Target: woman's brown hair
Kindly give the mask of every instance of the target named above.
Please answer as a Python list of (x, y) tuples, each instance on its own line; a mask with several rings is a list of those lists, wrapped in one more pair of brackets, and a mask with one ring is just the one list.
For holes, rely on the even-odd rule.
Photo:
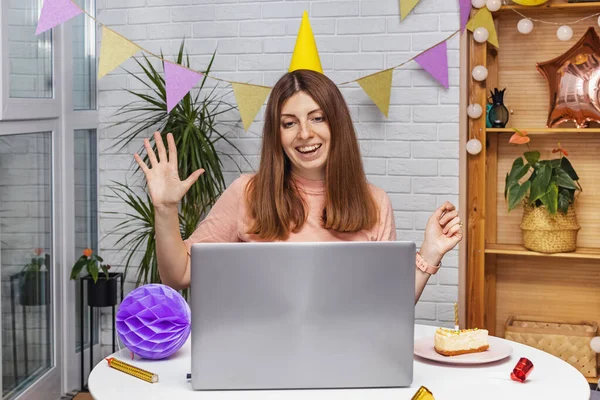
[(249, 214), (252, 220), (249, 234), (254, 234), (264, 240), (286, 240), (291, 232), (299, 232), (306, 219), (305, 204), (292, 179), (290, 162), (282, 147), (280, 128), (281, 109), (284, 103), (296, 93), (301, 91), (309, 95), (320, 107), (331, 131), (330, 148), (326, 164), (325, 195), (325, 206), (323, 212), (323, 224), (325, 228), (341, 232), (353, 232), (372, 228), (378, 221), (378, 207), (371, 194), (364, 171), (358, 143), (349, 110), (341, 93), (335, 84), (323, 74), (309, 70), (297, 70), (285, 74), (272, 89), (266, 108), (260, 164), (257, 172), (248, 183), (246, 197)]

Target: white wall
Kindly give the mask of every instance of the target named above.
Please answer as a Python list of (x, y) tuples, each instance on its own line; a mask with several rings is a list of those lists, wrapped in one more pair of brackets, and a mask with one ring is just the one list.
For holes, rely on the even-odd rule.
[[(217, 48), (215, 76), (257, 84), (273, 85), (289, 65), (302, 12), (308, 10), (325, 74), (337, 83), (350, 80), (399, 64), (447, 37), (459, 27), (458, 0), (422, 0), (404, 22), (400, 21), (398, 0), (293, 1), (246, 0), (98, 0), (99, 20), (154, 53), (162, 50), (168, 57), (176, 52), (183, 36), (187, 38), (187, 49), (191, 53), (192, 67), (200, 70), (205, 68), (212, 52)], [(357, 84), (343, 86), (342, 90), (350, 106), (359, 135), (367, 174), (371, 182), (385, 189), (394, 203), (398, 240), (412, 240), (421, 244), (427, 219), (437, 206), (448, 199), (458, 206), (459, 35), (449, 41), (450, 90), (446, 90), (413, 62), (394, 72), (389, 118), (385, 118)], [(430, 281), (416, 309), (418, 322), (453, 327), (453, 304), (458, 298), (458, 251), (454, 250), (445, 257), (442, 269)], [(100, 133), (101, 211), (125, 211), (123, 205), (108, 201), (106, 184), (112, 179), (123, 181), (139, 142), (120, 153), (108, 148), (121, 130), (106, 129), (106, 123)], [(99, 105), (102, 123), (110, 122), (116, 109), (132, 99), (122, 88), (141, 89), (140, 84), (119, 69), (100, 81)], [(233, 131), (233, 139), (255, 165), (260, 147), (261, 113), (248, 132)], [(121, 221), (112, 215), (101, 214), (101, 236)], [(115, 237), (107, 236), (101, 243), (101, 253), (110, 256)], [(110, 331), (103, 331), (103, 338), (110, 341)], [(230, 168), (229, 181), (238, 175)], [(134, 67), (130, 59), (124, 66), (129, 69)]]

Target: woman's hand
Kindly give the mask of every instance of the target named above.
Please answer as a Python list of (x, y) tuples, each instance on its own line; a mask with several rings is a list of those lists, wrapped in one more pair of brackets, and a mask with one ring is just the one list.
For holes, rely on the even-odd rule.
[(179, 177), (176, 146), (172, 134), (168, 133), (167, 137), (168, 147), (168, 155), (159, 132), (155, 132), (154, 137), (157, 146), (158, 158), (152, 149), (148, 137), (144, 141), (144, 145), (150, 161), (151, 169), (146, 165), (138, 154), (134, 154), (135, 159), (145, 175), (148, 185), (149, 193), (155, 208), (176, 207), (185, 194), (204, 171), (202, 168), (194, 172), (185, 180), (181, 181)]
[(420, 250), (420, 253), (424, 260), (431, 265), (438, 266), (445, 254), (456, 246), (463, 239), (463, 234), (461, 229), (462, 223), (454, 206), (449, 201), (440, 206), (429, 219), (426, 227), (424, 240)]

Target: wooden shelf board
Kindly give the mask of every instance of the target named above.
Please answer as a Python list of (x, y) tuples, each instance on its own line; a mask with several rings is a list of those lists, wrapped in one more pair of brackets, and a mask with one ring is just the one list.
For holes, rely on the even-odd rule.
[(535, 252), (528, 250), (524, 247), (519, 245), (501, 244), (486, 244), (485, 254), (509, 255), (512, 256), (528, 256), (547, 257), (560, 258), (583, 259), (595, 259), (600, 260), (600, 249), (594, 248), (578, 248), (575, 252), (565, 253), (556, 253), (550, 254)]
[[(529, 134), (546, 134), (569, 133), (585, 133), (600, 134), (600, 128), (581, 128), (583, 129), (575, 128), (516, 128), (521, 132), (525, 131)], [(486, 132), (491, 133), (515, 133), (514, 128), (486, 128)]]
[(548, 3), (538, 6), (526, 6), (514, 4), (510, 5), (503, 5), (500, 10), (494, 13), (501, 13), (514, 10), (523, 11), (533, 11), (531, 12), (544, 11), (569, 10), (576, 11), (584, 11), (597, 12), (600, 2), (590, 2), (586, 3)]

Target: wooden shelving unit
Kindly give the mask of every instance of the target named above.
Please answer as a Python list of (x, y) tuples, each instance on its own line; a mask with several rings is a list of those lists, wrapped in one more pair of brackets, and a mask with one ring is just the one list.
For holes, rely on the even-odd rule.
[(517, 10), (521, 12), (528, 11), (533, 11), (534, 13), (545, 12), (553, 12), (559, 10), (569, 11), (570, 10), (577, 11), (594, 12), (592, 13), (598, 12), (598, 2), (580, 3), (571, 3), (559, 1), (551, 2), (534, 7), (515, 4), (503, 5), (498, 12), (499, 13), (507, 12)]
[(596, 248), (578, 248), (575, 252), (561, 253), (554, 253), (550, 254), (535, 252), (531, 251), (520, 245), (502, 244), (491, 244), (486, 246), (485, 253), (488, 254), (492, 254), (508, 256), (533, 257), (544, 257), (566, 259), (577, 259), (600, 260), (600, 249)]
[[(465, 141), (476, 138), (485, 144), (480, 154), (467, 156), (467, 205), (465, 315), (467, 328), (482, 327), (489, 330), (491, 335), (503, 337), (506, 320), (511, 316), (528, 316), (558, 320), (600, 321), (600, 178), (600, 124), (579, 130), (573, 124), (555, 128), (546, 128), (549, 95), (546, 81), (536, 68), (536, 63), (552, 59), (569, 49), (593, 25), (599, 33), (596, 16), (574, 24), (570, 23), (593, 13), (600, 12), (600, 1), (589, 3), (568, 3), (564, 1), (552, 0), (539, 7), (505, 6), (494, 15), (500, 47), (475, 42), (470, 34), (468, 42), (468, 72), (476, 65), (486, 65), (489, 75), (483, 83), (469, 79), (467, 103), (479, 103), (484, 109), (492, 88), (506, 88), (505, 105), (514, 111), (505, 129), (486, 129), (484, 117), (468, 121)], [(577, 199), (576, 212), (581, 229), (578, 234), (577, 251), (569, 253), (547, 254), (530, 251), (523, 247), (520, 225), (523, 209), (509, 211), (504, 195), (505, 177), (515, 158), (523, 155), (527, 147), (507, 143), (516, 128), (531, 135), (530, 150), (540, 150), (544, 159), (557, 157), (550, 152), (558, 142), (569, 152), (569, 159), (578, 173), (583, 190)], [(557, 25), (534, 22), (534, 30), (528, 35), (521, 35), (516, 28), (520, 14), (559, 24), (568, 22), (575, 32), (571, 41), (561, 42), (556, 36)], [(598, 377), (587, 379), (591, 383), (598, 383), (600, 372)]]
[[(529, 134), (561, 134), (566, 133), (589, 134), (600, 134), (600, 128), (538, 128), (523, 128), (519, 127), (515, 128), (522, 132), (525, 131)], [(512, 134), (515, 133), (514, 128), (487, 128), (487, 133), (508, 133)]]

